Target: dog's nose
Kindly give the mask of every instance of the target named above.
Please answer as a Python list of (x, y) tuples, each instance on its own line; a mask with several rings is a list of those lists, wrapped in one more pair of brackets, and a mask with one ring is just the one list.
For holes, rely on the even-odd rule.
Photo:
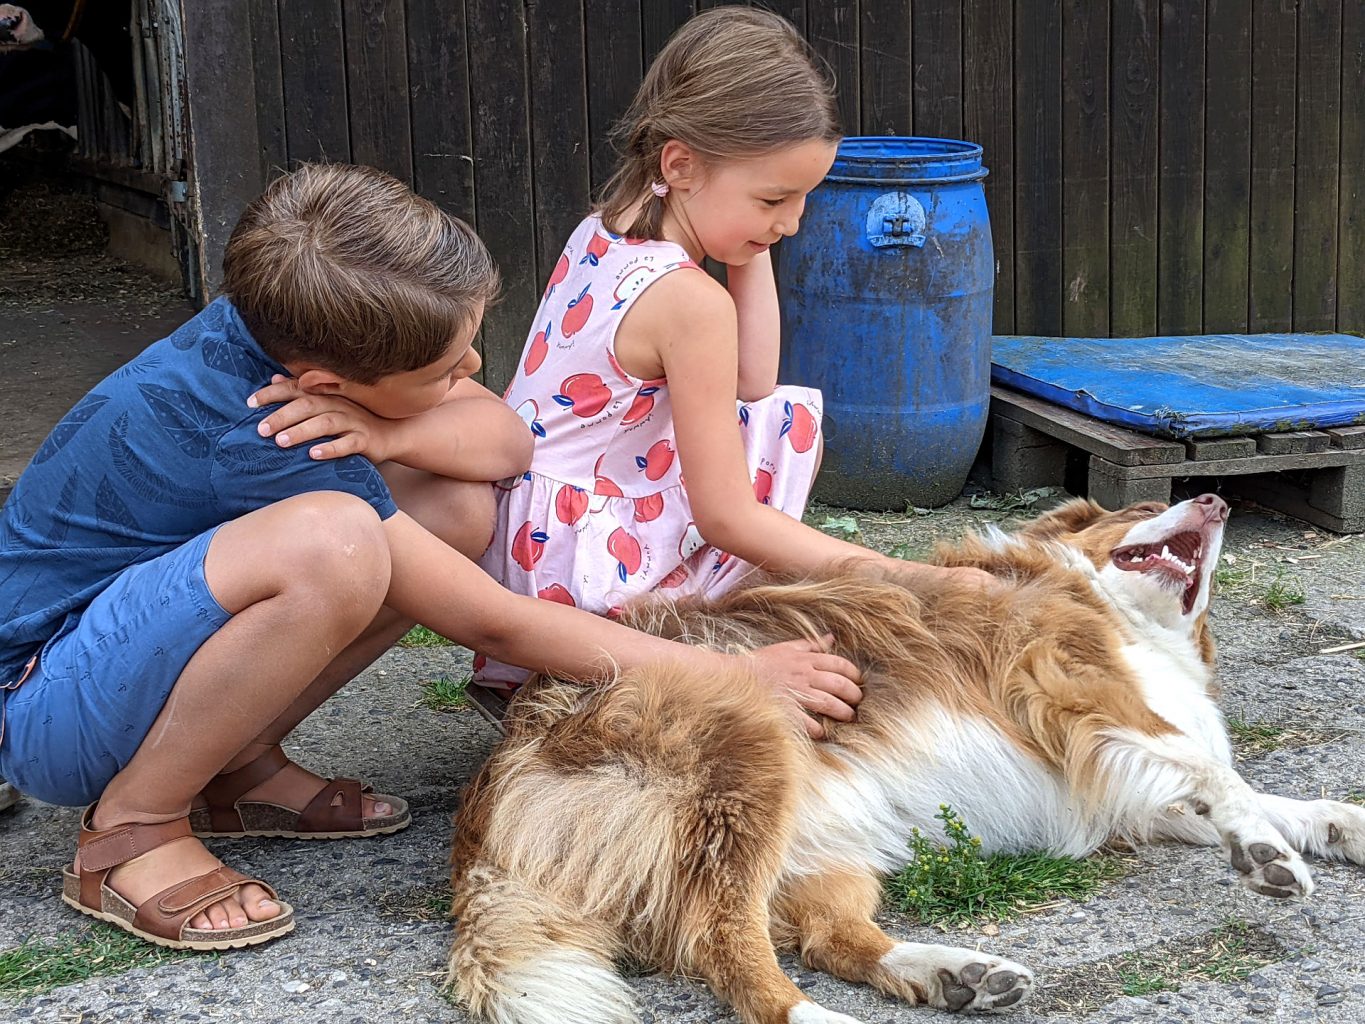
[(1229, 506), (1221, 497), (1211, 493), (1205, 493), (1192, 500), (1197, 504), (1205, 507), (1206, 513), (1210, 518), (1215, 517), (1224, 521), (1228, 520)]

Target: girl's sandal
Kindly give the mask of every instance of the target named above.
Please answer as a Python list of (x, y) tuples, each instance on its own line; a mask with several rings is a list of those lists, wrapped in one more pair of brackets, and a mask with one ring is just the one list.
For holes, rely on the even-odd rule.
[[(295, 928), (293, 908), (279, 901), (272, 887), (225, 866), (172, 885), (134, 907), (105, 882), (111, 869), (171, 842), (192, 835), (186, 817), (160, 824), (126, 824), (103, 830), (90, 829), (94, 803), (83, 814), (76, 867), (64, 868), (63, 900), (78, 911), (114, 925), (150, 943), (175, 949), (220, 950), (256, 945), (287, 934)], [(194, 929), (187, 922), (208, 907), (238, 892), (246, 884), (260, 885), (281, 906), (281, 914), (268, 920), (228, 929)]]
[(398, 832), (412, 823), (406, 800), (376, 793), (373, 798), (391, 804), (391, 814), (364, 818), (362, 794), (371, 794), (371, 788), (353, 779), (331, 779), (302, 811), (262, 802), (243, 800), (243, 796), (291, 763), (278, 744), (247, 765), (214, 777), (200, 794), (206, 804), (191, 811), (188, 819), (194, 835), (203, 838), (277, 837), (304, 839), (335, 839), (367, 837)]

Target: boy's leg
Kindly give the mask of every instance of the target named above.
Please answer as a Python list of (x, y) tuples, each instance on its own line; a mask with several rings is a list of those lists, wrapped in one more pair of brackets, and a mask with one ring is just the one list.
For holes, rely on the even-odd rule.
[[(250, 741), (283, 715), (326, 667), (329, 653), (347, 649), (378, 613), (389, 584), (389, 558), (382, 525), (371, 508), (355, 497), (333, 493), (314, 493), (288, 499), (221, 526), (209, 546), (203, 570), (209, 590), (232, 618), (200, 646), (183, 670), (147, 736), (127, 765), (106, 785), (91, 826), (100, 830), (119, 824), (165, 822), (184, 815), (203, 786)], [(184, 838), (113, 869), (107, 884), (136, 905), (176, 881), (212, 870), (220, 862), (196, 840)], [(239, 926), (274, 916), (279, 910), (260, 887), (248, 886), (189, 922), (195, 928)]]
[[(380, 467), (398, 506), (424, 527), (474, 561), (480, 557), (492, 537), (495, 503), (492, 485), (444, 478), (391, 463)], [(284, 739), (315, 709), (385, 652), (413, 626), (413, 622), (384, 607), (363, 632), (325, 668), (277, 719), (225, 764), (223, 771), (232, 771), (247, 764)], [(324, 779), (293, 762), (241, 798), (303, 809), (326, 783)], [(366, 817), (390, 814), (391, 806), (365, 794), (363, 812)]]

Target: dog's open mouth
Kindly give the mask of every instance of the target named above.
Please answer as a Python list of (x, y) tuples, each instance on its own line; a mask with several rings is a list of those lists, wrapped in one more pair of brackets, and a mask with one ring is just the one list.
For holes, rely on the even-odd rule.
[(1154, 543), (1130, 545), (1115, 549), (1112, 555), (1113, 563), (1121, 570), (1157, 574), (1172, 585), (1183, 587), (1182, 609), (1187, 615), (1192, 608), (1199, 592), (1205, 541), (1200, 531), (1185, 531), (1174, 534)]

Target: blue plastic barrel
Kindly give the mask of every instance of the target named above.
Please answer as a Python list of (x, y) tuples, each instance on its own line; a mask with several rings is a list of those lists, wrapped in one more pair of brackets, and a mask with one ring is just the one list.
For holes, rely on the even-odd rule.
[(986, 177), (980, 145), (945, 139), (910, 137), (853, 137), (844, 139), (828, 177), (809, 197), (799, 233), (781, 244), (778, 258), (783, 336), (782, 380), (821, 388), (825, 399), (825, 454), (816, 497), (853, 508), (888, 509), (943, 505), (959, 494), (983, 438), (988, 411), (994, 258), (982, 180)]

